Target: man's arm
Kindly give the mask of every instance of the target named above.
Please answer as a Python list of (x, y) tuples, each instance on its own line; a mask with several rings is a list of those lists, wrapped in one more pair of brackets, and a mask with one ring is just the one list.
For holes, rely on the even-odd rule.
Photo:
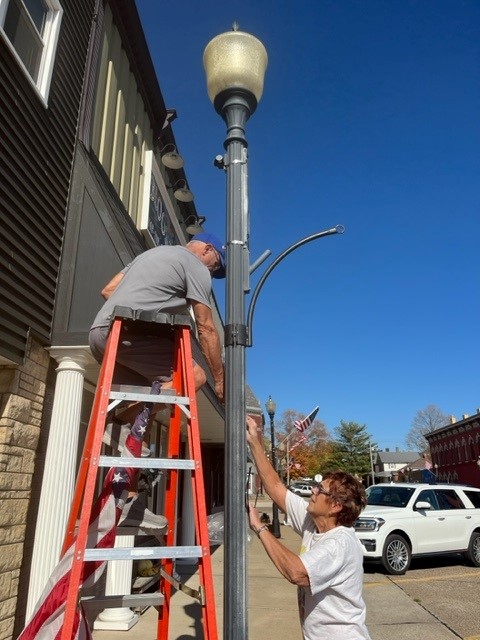
[(197, 301), (192, 300), (191, 303), (195, 317), (197, 327), (200, 346), (209, 366), (214, 378), (215, 384), (215, 390), (219, 399), (223, 402), (224, 388), (224, 373), (223, 364), (221, 358), (221, 346), (217, 330), (214, 323), (211, 309), (206, 305)]
[(124, 276), (124, 272), (120, 272), (114, 276), (110, 282), (102, 289), (101, 294), (106, 301), (109, 298), (117, 287)]
[(250, 509), (249, 514), (251, 527), (257, 534), (270, 558), (280, 573), (290, 582), (299, 586), (310, 586), (309, 577), (305, 567), (299, 556), (288, 549), (278, 540), (270, 532), (267, 528), (262, 528), (262, 524), (259, 517), (258, 511), (250, 505)]
[(249, 416), (247, 418), (247, 439), (255, 464), (263, 485), (270, 498), (275, 502), (282, 511), (286, 512), (286, 502), (287, 490), (265, 454), (264, 446), (261, 440), (260, 432), (254, 419)]

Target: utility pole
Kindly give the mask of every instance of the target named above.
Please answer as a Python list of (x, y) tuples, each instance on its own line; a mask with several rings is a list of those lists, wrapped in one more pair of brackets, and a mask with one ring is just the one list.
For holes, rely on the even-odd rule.
[(376, 484), (375, 483), (375, 474), (374, 470), (373, 453), (372, 449), (373, 449), (370, 438), (369, 439), (369, 450), (371, 469), (371, 473), (372, 485)]

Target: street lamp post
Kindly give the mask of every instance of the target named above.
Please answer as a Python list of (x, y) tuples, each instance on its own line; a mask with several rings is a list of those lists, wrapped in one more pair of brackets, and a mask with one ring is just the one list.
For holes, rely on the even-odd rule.
[(267, 61), (267, 53), (262, 43), (252, 35), (239, 31), (236, 23), (231, 31), (216, 36), (207, 44), (203, 56), (208, 92), (216, 110), (228, 125), (225, 145), (226, 155), (215, 163), (225, 169), (227, 178), (227, 244), (225, 352), (225, 408), (226, 424), (225, 447), (225, 514), (224, 639), (245, 640), (248, 636), (246, 608), (246, 536), (244, 494), (246, 473), (245, 402), (245, 348), (247, 344), (247, 330), (245, 320), (245, 295), (249, 290), (249, 219), (247, 189), (247, 144), (245, 136), (245, 125), (261, 97)]
[(370, 457), (371, 475), (371, 480), (373, 486), (375, 483), (375, 473), (374, 469), (373, 452), (373, 446), (370, 439), (369, 440), (369, 453)]
[(288, 488), (290, 484), (290, 441), (288, 437), (287, 439), (286, 460), (286, 466), (287, 464), (286, 471), (286, 482)]
[[(276, 404), (270, 395), (265, 406), (270, 419), (271, 456), (271, 462), (273, 467), (277, 472), (276, 455), (274, 424), (274, 419), (276, 407)], [(281, 536), (279, 523), (278, 508), (274, 501), (272, 504), (272, 533), (276, 538), (280, 538)]]

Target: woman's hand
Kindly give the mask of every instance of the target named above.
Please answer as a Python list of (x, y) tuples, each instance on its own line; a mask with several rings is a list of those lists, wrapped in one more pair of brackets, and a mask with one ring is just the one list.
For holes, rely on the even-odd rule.
[(251, 416), (247, 416), (246, 421), (246, 425), (247, 433), (246, 435), (248, 444), (252, 445), (260, 440), (261, 429), (254, 420)]
[(263, 524), (260, 519), (260, 515), (257, 509), (251, 504), (249, 504), (249, 521), (251, 529), (256, 532)]

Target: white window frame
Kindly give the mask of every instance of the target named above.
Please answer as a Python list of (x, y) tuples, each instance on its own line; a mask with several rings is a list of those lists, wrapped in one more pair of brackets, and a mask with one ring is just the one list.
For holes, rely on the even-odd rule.
[(47, 12), (43, 35), (42, 36), (43, 46), (43, 52), (41, 58), (37, 81), (34, 80), (25, 66), (13, 45), (6, 34), (3, 28), (8, 7), (11, 0), (0, 0), (0, 35), (3, 39), (15, 57), (22, 71), (41, 99), (45, 106), (48, 106), (48, 99), (53, 69), (61, 22), (63, 14), (63, 8), (58, 0), (43, 0), (47, 8)]
[(176, 216), (156, 159), (152, 150), (146, 150), (145, 155), (143, 169), (144, 179), (141, 212), (139, 223), (139, 227), (149, 247), (152, 248), (157, 246), (148, 228), (150, 201), (150, 192), (152, 179), (154, 179), (158, 187), (168, 215), (177, 236), (179, 244), (183, 241), (184, 236), (180, 225)]

